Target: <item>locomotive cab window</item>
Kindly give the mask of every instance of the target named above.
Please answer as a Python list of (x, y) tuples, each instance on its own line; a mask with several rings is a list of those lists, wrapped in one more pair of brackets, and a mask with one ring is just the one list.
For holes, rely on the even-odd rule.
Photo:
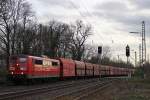
[(56, 62), (52, 61), (52, 66), (58, 66), (58, 62)]
[(43, 61), (41, 60), (35, 60), (35, 64), (40, 65), (44, 64), (43, 63)]
[(25, 63), (27, 60), (27, 58), (19, 58), (19, 62), (21, 63)]

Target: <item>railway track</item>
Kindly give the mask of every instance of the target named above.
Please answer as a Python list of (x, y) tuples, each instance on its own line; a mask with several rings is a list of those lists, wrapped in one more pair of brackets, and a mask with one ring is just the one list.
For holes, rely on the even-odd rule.
[[(14, 92), (25, 90), (32, 88), (37, 88), (46, 87), (58, 85), (70, 83), (70, 82), (73, 83), (71, 82), (76, 82), (76, 80), (66, 80), (64, 81), (60, 81), (62, 82), (58, 81), (51, 82), (45, 83), (41, 83), (26, 85), (22, 84), (18, 85), (16, 85), (10, 82), (9, 83), (7, 82), (4, 84), (0, 84), (0, 94), (3, 93), (9, 92), (13, 92), (16, 91)], [(78, 79), (78, 81), (83, 81), (83, 78), (82, 80)]]
[(48, 86), (47, 86), (39, 88), (28, 89), (24, 90), (16, 91), (17, 92), (13, 91), (12, 91), (0, 93), (0, 100), (11, 100), (9, 99), (14, 100), (16, 99), (19, 100), (18, 98), (26, 97), (45, 93), (50, 93), (55, 91), (64, 90), (67, 88), (78, 86), (82, 85), (86, 83), (92, 83), (98, 80), (99, 79), (91, 79), (89, 80), (84, 80), (74, 81), (67, 83), (58, 84), (51, 86), (52, 85)]
[(70, 100), (80, 100), (85, 97), (97, 91), (105, 88), (109, 86), (113, 80), (109, 80), (102, 82), (98, 82), (90, 83), (86, 85), (76, 88), (75, 88), (70, 91), (63, 93), (59, 95), (58, 94), (52, 98), (50, 99), (54, 100), (57, 99), (55, 100), (59, 100), (59, 98), (63, 98), (61, 100), (66, 97), (69, 97)]
[[(0, 85), (0, 94), (5, 92), (9, 92), (16, 91), (16, 92), (22, 90), (26, 90), (32, 88), (39, 88), (49, 86), (55, 85), (54, 86), (57, 84), (61, 84), (60, 85), (62, 84), (69, 83), (70, 81), (65, 81), (57, 82), (59, 81), (55, 82), (51, 82), (45, 83), (40, 83), (27, 85), (19, 84), (21, 85), (16, 85), (12, 83), (12, 82), (8, 84), (8, 81), (6, 84)], [(72, 80), (71, 83), (72, 82), (73, 82)]]

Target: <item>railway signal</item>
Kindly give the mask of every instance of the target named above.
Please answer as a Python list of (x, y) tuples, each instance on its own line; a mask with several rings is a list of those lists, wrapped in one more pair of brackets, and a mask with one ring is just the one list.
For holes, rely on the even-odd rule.
[(102, 54), (102, 46), (98, 46), (98, 54)]
[(130, 50), (130, 48), (127, 44), (126, 48), (126, 52), (127, 60), (127, 65), (129, 62)]
[(101, 63), (101, 59), (102, 51), (102, 46), (98, 46), (98, 63)]
[(126, 49), (126, 56), (129, 57), (130, 55), (130, 48), (127, 44)]

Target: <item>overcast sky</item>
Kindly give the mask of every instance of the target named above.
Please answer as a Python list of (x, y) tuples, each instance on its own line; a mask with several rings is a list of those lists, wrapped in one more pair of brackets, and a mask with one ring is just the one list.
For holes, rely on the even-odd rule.
[[(141, 22), (144, 20), (146, 24), (146, 30), (147, 48), (147, 53), (149, 53), (150, 43), (150, 0), (28, 0), (32, 5), (32, 7), (35, 12), (39, 22), (44, 23), (46, 23), (51, 20), (56, 20), (67, 23), (72, 23), (77, 20), (80, 19), (84, 21), (84, 23), (88, 23), (92, 25), (93, 29), (93, 35), (88, 39), (88, 43), (92, 43), (96, 45), (110, 46), (110, 47), (113, 52), (113, 57), (117, 57), (118, 53), (120, 56), (120, 58), (124, 59), (125, 55), (125, 47), (128, 43), (130, 47), (133, 50), (133, 49), (138, 52), (138, 47), (141, 39), (137, 33), (137, 35), (128, 33), (132, 31), (141, 32)], [(131, 50), (132, 58), (134, 53)]]

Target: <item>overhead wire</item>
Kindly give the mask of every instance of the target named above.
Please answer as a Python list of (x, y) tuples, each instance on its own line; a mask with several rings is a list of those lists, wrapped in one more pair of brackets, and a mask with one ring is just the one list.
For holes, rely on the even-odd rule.
[[(87, 15), (86, 15), (79, 10), (75, 3), (71, 0), (69, 0), (69, 2), (74, 8), (74, 10), (75, 8), (83, 19), (84, 17), (84, 19), (86, 22), (91, 24), (86, 18)], [(82, 3), (82, 9), (83, 8), (84, 8), (86, 12), (89, 16), (90, 17), (94, 17), (92, 16), (96, 17), (92, 14), (91, 14), (87, 8), (87, 6), (86, 8), (84, 4), (83, 6), (84, 2), (83, 4), (82, 0), (81, 1), (80, 3)], [(104, 40), (103, 36), (100, 34), (98, 35), (101, 36), (97, 38), (99, 38), (103, 40)], [(91, 23), (96, 23), (92, 21), (94, 20), (89, 20), (93, 22)], [(95, 32), (96, 30), (96, 35), (98, 33), (96, 29)], [(99, 23), (98, 22), (98, 24), (99, 24)]]

